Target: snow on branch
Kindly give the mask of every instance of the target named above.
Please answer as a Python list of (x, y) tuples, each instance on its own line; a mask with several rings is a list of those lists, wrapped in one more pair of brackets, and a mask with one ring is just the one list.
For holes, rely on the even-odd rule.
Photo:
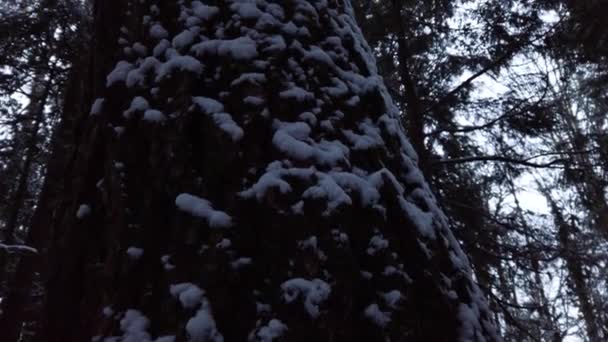
[(9, 254), (10, 254), (33, 255), (38, 254), (38, 250), (34, 248), (24, 245), (9, 245), (2, 243), (0, 243), (0, 250)]

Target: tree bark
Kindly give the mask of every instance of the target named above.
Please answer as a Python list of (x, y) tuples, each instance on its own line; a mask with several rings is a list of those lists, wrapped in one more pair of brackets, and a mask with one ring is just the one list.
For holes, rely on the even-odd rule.
[(96, 32), (100, 34), (111, 13), (131, 13), (112, 23), (112, 32), (125, 25), (119, 36), (130, 43), (110, 50), (122, 59), (109, 76), (107, 90), (99, 73), (94, 73), (91, 94), (96, 99), (93, 114), (81, 124), (77, 150), (62, 176), (65, 181), (50, 227), (49, 273), (43, 326), (37, 340), (69, 342), (114, 336), (126, 340), (144, 341), (171, 335), (178, 341), (267, 340), (270, 336), (289, 341), (412, 341), (497, 340), (486, 303), (472, 279), (468, 263), (414, 160), (414, 151), (404, 136), (398, 113), (377, 74), (371, 54), (355, 22), (348, 0), (275, 2), (218, 2), (213, 6), (191, 3), (130, 4), (119, 10), (102, 1), (96, 10)]

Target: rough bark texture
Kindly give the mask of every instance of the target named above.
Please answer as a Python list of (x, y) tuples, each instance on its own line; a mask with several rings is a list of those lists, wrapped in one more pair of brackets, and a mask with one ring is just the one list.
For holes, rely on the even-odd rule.
[[(99, 1), (96, 12), (97, 35), (103, 33), (108, 45), (102, 49), (125, 53), (108, 79), (108, 89), (92, 84), (92, 95), (99, 98), (90, 117), (82, 122), (76, 155), (66, 170), (60, 208), (44, 208), (55, 212), (48, 228), (52, 235), (44, 328), (39, 331), (39, 340), (68, 342), (113, 336), (125, 341), (146, 341), (173, 335), (177, 340), (206, 341), (280, 340), (299, 341), (494, 341), (495, 337), (486, 303), (471, 278), (469, 266), (416, 165), (415, 153), (403, 135), (397, 112), (377, 74), (370, 52), (355, 24), (348, 1), (260, 1), (252, 2), (233, 1), (193, 2), (160, 2), (149, 10), (150, 17), (141, 20), (149, 5)], [(118, 26), (124, 24), (122, 48), (113, 49)], [(99, 81), (105, 59), (101, 59), (92, 79)], [(122, 21), (109, 18), (115, 13), (128, 13)]]

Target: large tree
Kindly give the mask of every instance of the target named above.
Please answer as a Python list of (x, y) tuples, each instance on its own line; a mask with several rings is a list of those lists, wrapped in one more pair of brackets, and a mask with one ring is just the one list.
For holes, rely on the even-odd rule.
[[(63, 123), (56, 136), (53, 159), (32, 228), (30, 242), (42, 253), (37, 266), (46, 285), (41, 318), (33, 331), (39, 341), (79, 341), (113, 336), (122, 341), (213, 341), (272, 340), (309, 341), (394, 340), (417, 341), (497, 341), (486, 303), (472, 278), (468, 263), (416, 164), (418, 158), (403, 133), (398, 112), (378, 75), (372, 55), (358, 28), (348, 0), (252, 1), (96, 2), (94, 35), (90, 59), (73, 73), (64, 104)], [(12, 322), (4, 322), (5, 331), (16, 331), (26, 295), (17, 300), (9, 298)]]

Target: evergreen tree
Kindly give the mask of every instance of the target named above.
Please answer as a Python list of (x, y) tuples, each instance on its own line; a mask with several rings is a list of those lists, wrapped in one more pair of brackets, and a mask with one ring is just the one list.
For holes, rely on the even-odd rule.
[[(35, 340), (68, 342), (115, 336), (125, 341), (170, 340), (210, 341), (221, 340), (409, 340), (414, 341), (497, 340), (485, 300), (472, 279), (468, 263), (416, 164), (416, 154), (404, 136), (398, 113), (376, 71), (375, 63), (355, 21), (349, 1), (280, 1), (170, 2), (95, 2), (94, 31), (90, 60), (74, 70), (66, 92), (62, 122), (55, 138), (53, 156), (31, 231), (32, 244), (44, 254), (38, 266), (47, 287), (41, 317), (35, 329)], [(20, 302), (13, 299), (4, 330), (19, 334)]]

